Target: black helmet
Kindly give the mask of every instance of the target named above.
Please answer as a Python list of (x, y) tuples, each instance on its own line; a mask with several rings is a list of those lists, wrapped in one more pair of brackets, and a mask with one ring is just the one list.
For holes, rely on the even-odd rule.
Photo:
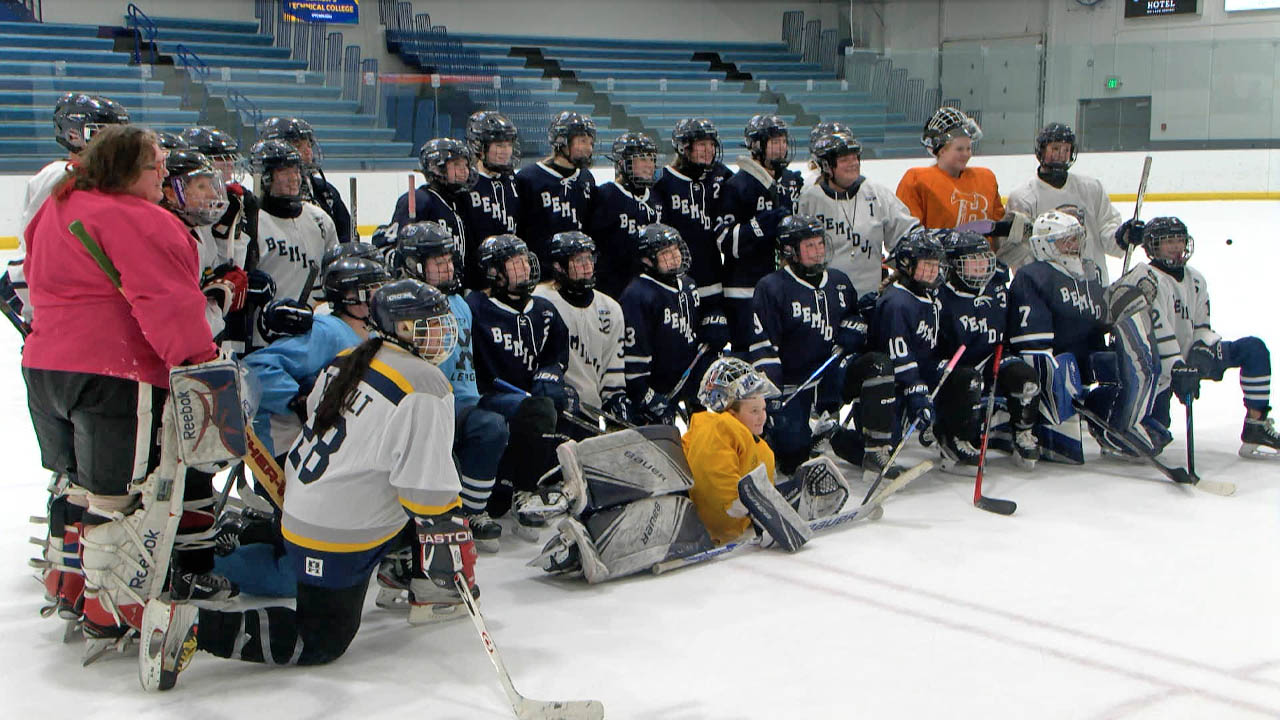
[[(458, 329), (447, 298), (440, 290), (416, 279), (406, 278), (386, 284), (374, 291), (369, 301), (371, 327), (386, 340), (402, 347), (436, 365), (446, 361), (457, 345)], [(397, 332), (399, 322), (408, 321), (414, 324), (412, 342), (406, 342)]]
[(592, 238), (580, 231), (559, 232), (551, 237), (549, 247), (549, 256), (552, 266), (552, 274), (563, 292), (584, 298), (595, 287), (596, 281), (594, 270), (589, 278), (571, 279), (568, 273), (571, 259), (583, 253), (590, 253), (593, 267), (597, 257), (597, 247)]
[[(945, 250), (939, 240), (940, 231), (917, 228), (899, 241), (890, 256), (891, 262), (898, 275), (897, 281), (916, 292), (922, 294), (936, 289), (944, 280), (944, 269), (942, 265), (945, 258)], [(933, 282), (921, 283), (914, 278), (916, 268), (920, 262), (925, 260), (937, 260), (939, 264), (939, 272)], [(943, 229), (942, 233), (950, 232)]]
[(811, 130), (809, 138), (809, 145), (812, 156), (813, 150), (820, 138), (838, 132), (846, 133), (852, 136), (853, 132), (850, 126), (842, 122), (836, 121), (824, 121), (816, 124)]
[(53, 114), (56, 141), (70, 152), (78, 152), (83, 150), (95, 131), (106, 125), (119, 124), (128, 124), (130, 120), (128, 112), (122, 105), (108, 98), (77, 93), (66, 93), (56, 102)]
[(167, 131), (155, 131), (160, 145), (164, 150), (171, 152), (177, 150), (186, 150), (191, 148), (184, 139), (178, 135)]
[(788, 126), (784, 119), (775, 114), (758, 114), (750, 118), (744, 130), (745, 143), (753, 158), (762, 165), (766, 165), (766, 149), (769, 139), (776, 137), (782, 137), (786, 138), (787, 149), (783, 156), (767, 162), (775, 172), (779, 172), (787, 166), (794, 154), (794, 146), (791, 140)]
[(311, 125), (305, 120), (295, 117), (284, 117), (274, 116), (264, 121), (260, 127), (259, 140), (280, 140), (292, 145), (302, 141), (308, 142), (312, 150), (312, 158), (310, 165), (317, 166), (321, 164), (322, 158), (322, 151), (316, 139), (315, 133)]
[[(831, 244), (822, 224), (817, 218), (801, 215), (789, 215), (781, 220), (778, 225), (776, 240), (781, 258), (800, 279), (813, 283), (820, 281), (831, 259)], [(821, 261), (806, 265), (801, 262), (800, 246), (803, 241), (815, 237), (821, 238), (823, 242), (824, 255)]]
[(967, 137), (975, 142), (981, 139), (983, 135), (977, 123), (958, 109), (953, 107), (942, 107), (937, 110), (926, 123), (922, 133), (921, 142), (931, 154), (935, 155), (952, 140), (958, 137)]
[(996, 257), (987, 239), (979, 233), (963, 230), (949, 230), (939, 238), (946, 252), (947, 274), (947, 282), (957, 289), (967, 292), (980, 292), (995, 274), (997, 267)]
[[(1194, 239), (1190, 236), (1187, 226), (1178, 217), (1160, 216), (1147, 222), (1143, 234), (1143, 245), (1152, 265), (1168, 270), (1177, 271), (1184, 267), (1194, 252)], [(1161, 245), (1169, 240), (1186, 242), (1184, 248), (1178, 257), (1172, 258), (1163, 257)]]
[(338, 259), (348, 257), (365, 258), (381, 262), (381, 256), (379, 250), (372, 244), (360, 241), (340, 243), (326, 250), (322, 258), (321, 267), (321, 273), (325, 272), (332, 263)]
[[(384, 266), (375, 259), (363, 257), (348, 256), (338, 258), (325, 267), (322, 279), (322, 286), (324, 298), (331, 306), (335, 314), (350, 314), (347, 309), (351, 305), (369, 302), (372, 294), (376, 289), (390, 281), (390, 276)], [(354, 299), (347, 297), (354, 292)]]
[[(512, 174), (519, 161), (521, 154), (517, 128), (507, 117), (496, 111), (484, 110), (473, 113), (469, 118), (466, 131), (467, 143), (473, 157), (482, 163), (487, 170), (501, 176)], [(512, 152), (508, 163), (496, 166), (487, 162), (487, 153), (491, 143), (504, 141), (512, 142)]]
[(591, 163), (591, 154), (576, 159), (570, 156), (569, 146), (572, 138), (581, 135), (589, 136), (594, 144), (597, 135), (596, 130), (596, 124), (591, 117), (574, 111), (562, 111), (553, 119), (548, 128), (548, 140), (553, 153), (562, 155), (578, 168), (589, 168)]
[(285, 195), (280, 194), (279, 189), (273, 187), (273, 174), (280, 169), (295, 167), (301, 172), (302, 162), (301, 157), (295, 148), (282, 140), (263, 140), (254, 144), (250, 150), (250, 163), (252, 171), (258, 179), (257, 186), (260, 194), (265, 198), (269, 196), (287, 202), (300, 203), (303, 197), (300, 181), (298, 192)]
[[(443, 224), (431, 221), (406, 224), (398, 230), (396, 262), (405, 275), (428, 283), (448, 294), (456, 293), (461, 284), (462, 259), (452, 232)], [(428, 277), (427, 260), (451, 254), (452, 271), (450, 277), (435, 281)]]
[[(493, 293), (523, 304), (536, 286), (540, 279), (540, 266), (537, 256), (529, 251), (523, 240), (511, 233), (488, 237), (479, 247), (477, 262), (488, 289)], [(521, 255), (526, 256), (529, 266), (528, 279), (514, 285), (507, 274), (506, 265), (509, 259)]]
[(192, 226), (211, 225), (225, 214), (228, 206), (225, 184), (220, 173), (206, 156), (196, 150), (186, 149), (175, 149), (170, 151), (166, 159), (167, 176), (162, 183), (173, 192), (173, 197), (165, 196), (161, 203)]
[[(629, 191), (635, 193), (653, 186), (656, 180), (657, 166), (657, 147), (654, 141), (642, 133), (630, 132), (620, 135), (613, 143), (610, 158), (614, 163), (615, 172), (620, 184)], [(646, 176), (639, 176), (634, 172), (633, 161), (638, 158), (649, 158), (653, 163), (653, 170)]]
[[(709, 171), (716, 163), (721, 161), (723, 153), (718, 131), (713, 122), (706, 118), (683, 118), (676, 123), (672, 133), (672, 145), (683, 166), (687, 169), (695, 170), (699, 174)], [(694, 143), (703, 139), (713, 141), (715, 145), (714, 157), (710, 163), (702, 164), (694, 162), (691, 156)]]
[[(1040, 174), (1048, 179), (1054, 179), (1059, 182), (1065, 181), (1070, 168), (1074, 163), (1078, 155), (1076, 134), (1069, 125), (1059, 122), (1051, 122), (1038, 132), (1035, 139), (1035, 155), (1040, 164)], [(1053, 142), (1068, 142), (1071, 147), (1070, 158), (1065, 162), (1045, 162), (1044, 155), (1047, 145)]]
[[(660, 223), (654, 223), (644, 227), (636, 239), (636, 256), (640, 261), (645, 272), (665, 284), (675, 286), (680, 276), (688, 272), (691, 258), (688, 247), (678, 231), (673, 227)], [(676, 246), (680, 253), (681, 259), (677, 266), (666, 271), (660, 270), (659, 255), (670, 246)]]
[(215, 128), (201, 127), (192, 127), (182, 131), (181, 136), (191, 148), (200, 152), (224, 172), (224, 182), (238, 182), (244, 175), (244, 161), (237, 142), (231, 135)]
[[(419, 155), (420, 169), (427, 178), (432, 188), (440, 192), (451, 195), (469, 190), (475, 185), (478, 177), (470, 162), (467, 146), (460, 141), (452, 138), (436, 138), (425, 143), (420, 150)], [(448, 177), (448, 163), (456, 159), (463, 160), (467, 168), (467, 177), (461, 182), (450, 181)]]
[(862, 147), (859, 141), (846, 131), (837, 131), (820, 136), (817, 141), (810, 146), (811, 156), (816, 162), (823, 175), (830, 177), (839, 158), (846, 155), (853, 154), (861, 155)]

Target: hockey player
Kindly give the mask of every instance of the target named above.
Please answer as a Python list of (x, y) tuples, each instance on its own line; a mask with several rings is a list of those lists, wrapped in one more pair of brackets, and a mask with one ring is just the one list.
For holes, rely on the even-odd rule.
[(1211, 328), (1209, 298), (1206, 281), (1202, 274), (1187, 264), (1194, 250), (1194, 242), (1185, 224), (1176, 217), (1158, 217), (1146, 222), (1142, 245), (1150, 260), (1149, 268), (1140, 263), (1121, 282), (1129, 282), (1144, 275), (1155, 281), (1156, 334), (1161, 366), (1153, 417), (1167, 427), (1170, 422), (1170, 395), (1176, 396), (1187, 405), (1199, 394), (1199, 382), (1203, 379), (1221, 381), (1226, 369), (1238, 367), (1246, 411), (1239, 453), (1244, 458), (1280, 459), (1280, 436), (1269, 413), (1271, 363), (1269, 350), (1261, 338), (1247, 337), (1232, 341), (1224, 340)]
[(336, 187), (329, 183), (321, 168), (322, 152), (312, 127), (307, 121), (296, 117), (271, 117), (264, 122), (259, 136), (259, 140), (281, 140), (295, 148), (301, 158), (303, 174), (302, 192), (304, 198), (318, 206), (332, 220), (340, 242), (346, 243), (357, 237), (355, 228), (351, 227), (350, 213)]
[(598, 187), (592, 205), (592, 212), (585, 229), (599, 250), (596, 277), (599, 291), (613, 298), (617, 298), (637, 271), (633, 255), (634, 239), (643, 227), (661, 220), (656, 198), (651, 190), (657, 170), (657, 146), (651, 139), (641, 133), (628, 132), (621, 135), (614, 141), (610, 158), (614, 162), (615, 179)]
[(260, 208), (256, 249), (259, 258), (257, 269), (269, 274), (275, 281), (277, 296), (284, 298), (295, 298), (310, 304), (310, 293), (303, 297), (308, 276), (320, 270), (319, 265), (326, 251), (338, 243), (338, 237), (332, 220), (318, 207), (304, 200), (302, 185), (303, 159), (292, 146), (279, 140), (265, 140), (255, 144), (250, 152)]
[(789, 130), (785, 121), (777, 115), (762, 114), (751, 117), (743, 133), (750, 155), (739, 157), (739, 170), (725, 185), (717, 240), (724, 257), (724, 309), (728, 318), (731, 341), (735, 351), (746, 352), (753, 337), (751, 301), (755, 286), (761, 278), (777, 269), (775, 257), (775, 243), (778, 221), (793, 212), (798, 201), (802, 184), (800, 173), (787, 169), (793, 154)]
[[(470, 202), (467, 194), (476, 183), (479, 173), (471, 166), (469, 149), (462, 142), (452, 138), (437, 138), (424, 143), (419, 153), (419, 168), (428, 181), (414, 190), (414, 206), (416, 213), (410, 217), (408, 192), (397, 200), (391, 224), (398, 229), (411, 223), (436, 222), (446, 227), (457, 242), (458, 259), (465, 268), (474, 264), (474, 259), (465, 256), (469, 248), (463, 216), (466, 204)], [(464, 279), (474, 276), (476, 271), (464, 272)]]
[(570, 352), (564, 381), (574, 387), (582, 404), (602, 409), (613, 418), (626, 422), (631, 420), (631, 405), (626, 395), (624, 353), (623, 343), (626, 325), (621, 305), (611, 297), (594, 289), (596, 251), (594, 241), (583, 233), (571, 231), (553, 235), (549, 251), (553, 284), (539, 285), (534, 292), (535, 297), (543, 297), (552, 303), (567, 327)]
[[(963, 345), (966, 349), (956, 368), (975, 368), (983, 381), (975, 388), (950, 383), (943, 389), (955, 396), (939, 394), (939, 404), (960, 407), (980, 406), (982, 386), (1004, 398), (1010, 420), (1012, 436), (1011, 451), (1020, 466), (1030, 471), (1040, 456), (1033, 429), (1038, 407), (1039, 384), (1035, 370), (1021, 358), (1010, 355), (1002, 356), (997, 388), (991, 386), (994, 352), (1006, 339), (1006, 328), (1009, 311), (1008, 290), (1010, 275), (1008, 268), (998, 261), (984, 236), (968, 231), (946, 231), (940, 239), (946, 251), (945, 279), (938, 292), (940, 304), (939, 357), (948, 359)], [(977, 415), (967, 414), (963, 419), (961, 435), (971, 442), (982, 433)]]
[[(794, 214), (783, 219), (778, 226), (778, 251), (785, 267), (765, 277), (756, 288), (753, 303), (757, 339), (750, 350), (753, 364), (788, 395), (787, 401), (771, 400), (769, 440), (778, 458), (779, 471), (790, 476), (808, 458), (814, 441), (809, 418), (836, 415), (845, 401), (855, 401), (859, 432), (844, 430), (832, 440), (832, 448), (855, 464), (867, 461), (867, 469), (877, 473), (883, 465), (881, 459), (890, 450), (893, 409), (893, 375), (887, 355), (866, 351), (867, 325), (857, 291), (846, 274), (828, 266), (830, 248), (822, 223), (815, 219)], [(836, 352), (843, 357), (830, 365), (815, 385), (802, 389), (804, 383)]]
[(169, 152), (166, 162), (168, 174), (164, 182), (161, 204), (175, 214), (191, 229), (196, 245), (202, 276), (202, 285), (209, 300), (207, 315), (214, 336), (217, 340), (225, 327), (225, 315), (243, 308), (247, 289), (247, 276), (236, 264), (227, 244), (220, 242), (206, 230), (224, 215), (228, 206), (226, 191), (221, 174), (203, 154), (193, 150), (175, 150)]
[[(1040, 421), (1035, 428), (1043, 458), (1055, 462), (1082, 463), (1084, 458), (1078, 422), (1068, 422), (1076, 416), (1071, 403), (1083, 395), (1082, 383), (1093, 381), (1099, 365), (1092, 356), (1103, 349), (1103, 337), (1106, 330), (1106, 301), (1103, 288), (1086, 268), (1079, 254), (1084, 229), (1074, 217), (1063, 212), (1051, 211), (1040, 215), (1034, 223), (1031, 246), (1037, 260), (1019, 270), (1010, 285), (1009, 298), (1008, 336), (1011, 348), (1036, 369), (1041, 391)], [(1115, 363), (1113, 358), (1104, 377), (1115, 382)]]
[(824, 121), (816, 124), (810, 130), (808, 147), (810, 154), (809, 161), (802, 175), (805, 187), (813, 187), (821, 181), (821, 170), (819, 162), (814, 152), (819, 139), (837, 132), (842, 132), (855, 137), (852, 128), (845, 123), (838, 121)]
[(452, 461), (453, 407), (448, 382), (435, 365), (447, 358), (457, 337), (447, 302), (440, 292), (415, 280), (400, 280), (375, 291), (369, 305), (374, 332), (371, 338), (330, 366), (307, 398), (308, 421), (288, 457), (283, 526), (287, 552), (298, 578), (296, 608), (272, 607), (244, 612), (222, 612), (152, 600), (144, 620), (151, 645), (139, 656), (145, 688), (171, 689), (197, 648), (217, 656), (270, 664), (316, 665), (333, 661), (344, 653), (358, 631), (370, 574), (382, 557), (417, 537), (422, 549), (415, 556), (411, 590), (414, 607), (438, 620), (454, 616), (462, 606), (454, 583), (457, 576), (477, 595), (474, 572), (475, 552), (467, 522), (460, 514), (459, 483)]
[[(478, 260), (487, 284), (487, 291), (472, 291), (466, 299), (474, 322), (472, 335), (477, 387), (481, 396), (478, 407), (499, 413), (508, 420), (509, 436), (489, 505), (490, 515), (500, 517), (511, 507), (514, 491), (518, 514), (523, 501), (535, 490), (540, 475), (554, 464), (554, 448), (561, 438), (555, 433), (558, 413), (576, 413), (577, 393), (563, 378), (569, 361), (568, 331), (555, 308), (547, 299), (531, 296), (540, 278), (540, 263), (524, 242), (514, 235), (499, 235), (482, 242)], [(516, 392), (497, 383), (499, 379), (520, 390)], [(530, 520), (517, 514), (517, 521)]]
[(711, 348), (704, 339), (710, 336), (723, 337), (723, 328), (704, 325), (697, 291), (686, 275), (690, 254), (679, 234), (669, 226), (655, 223), (643, 229), (637, 242), (636, 253), (640, 260), (641, 273), (627, 286), (620, 299), (627, 326), (624, 353), (627, 392), (639, 420), (654, 424), (668, 424), (674, 421), (677, 403), (684, 400), (692, 404), (696, 399), (696, 380), (720, 348)]
[(520, 202), (515, 185), (514, 174), (521, 157), (517, 128), (507, 117), (495, 111), (483, 110), (470, 115), (467, 126), (467, 142), (477, 178), (460, 207), (467, 245), (463, 253), (473, 261), (465, 267), (465, 277), (461, 278), (463, 288), (481, 288), (483, 283), (474, 260), (479, 244), (486, 238), (501, 234), (516, 233)]
[(900, 180), (896, 194), (925, 228), (954, 228), (977, 221), (987, 220), (998, 221), (1005, 216), (994, 173), (985, 167), (969, 167), (973, 142), (981, 139), (982, 133), (976, 122), (955, 108), (943, 107), (934, 113), (923, 129), (921, 142), (936, 159), (934, 166), (910, 168)]
[(893, 249), (899, 239), (920, 225), (918, 221), (895, 195), (885, 187), (867, 180), (860, 172), (862, 146), (850, 133), (834, 132), (819, 137), (809, 148), (820, 171), (819, 183), (802, 191), (798, 205), (799, 214), (814, 217), (820, 221), (831, 239), (832, 267), (845, 273), (860, 293), (878, 292), (881, 282), (884, 256)]
[(193, 127), (184, 131), (181, 136), (191, 148), (205, 155), (221, 173), (228, 203), (225, 213), (205, 230), (199, 232), (229, 246), (227, 253), (237, 266), (244, 268), (248, 267), (247, 251), (251, 237), (256, 235), (257, 202), (255, 197), (242, 186), (245, 164), (237, 143), (230, 135), (215, 128)]
[(499, 463), (508, 441), (508, 431), (505, 419), (500, 414), (478, 407), (479, 397), (474, 360), (472, 311), (461, 293), (461, 263), (456, 248), (456, 240), (443, 225), (430, 222), (408, 224), (400, 228), (396, 258), (402, 274), (425, 282), (441, 291), (447, 298), (458, 328), (458, 342), (450, 357), (439, 365), (452, 386), (455, 399), (455, 427), (454, 450), (461, 474), (463, 511), (468, 518), (478, 548), (487, 552), (498, 552), (502, 527), (486, 514)]
[(590, 170), (596, 135), (596, 123), (589, 117), (573, 111), (565, 111), (558, 114), (550, 124), (547, 133), (552, 155), (522, 169), (515, 176), (516, 190), (521, 199), (517, 225), (521, 236), (544, 265), (548, 260), (549, 239), (554, 233), (572, 230), (583, 230), (591, 215), (596, 183)]
[(723, 291), (722, 279), (723, 261), (716, 241), (718, 218), (725, 178), (717, 174), (717, 169), (725, 169), (720, 161), (722, 150), (718, 131), (710, 119), (702, 118), (686, 118), (677, 122), (672, 133), (672, 144), (675, 151), (674, 161), (663, 170), (654, 187), (655, 200), (662, 222), (674, 228), (684, 240), (690, 251), (690, 279), (695, 283), (700, 297), (708, 310), (721, 307)]
[[(1097, 281), (1106, 286), (1110, 281), (1105, 256), (1124, 257), (1124, 247), (1118, 238), (1127, 239), (1130, 235), (1140, 245), (1140, 227), (1135, 229), (1132, 222), (1122, 224), (1122, 218), (1110, 201), (1107, 193), (1097, 179), (1077, 172), (1069, 172), (1077, 157), (1077, 137), (1070, 126), (1059, 122), (1050, 122), (1035, 137), (1035, 155), (1039, 163), (1035, 177), (1011, 191), (1008, 197), (1007, 210), (1034, 219), (1049, 211), (1072, 205), (1079, 209), (1079, 218), (1086, 231), (1080, 256), (1092, 263), (1098, 274)], [(1030, 249), (1025, 241), (1000, 246), (1000, 257), (1014, 271), (1032, 261)]]

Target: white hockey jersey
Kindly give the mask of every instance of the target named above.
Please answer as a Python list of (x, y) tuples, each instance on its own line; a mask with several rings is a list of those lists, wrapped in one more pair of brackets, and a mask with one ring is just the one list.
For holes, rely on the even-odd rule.
[(48, 164), (28, 180), (25, 190), (18, 234), (18, 257), (10, 260), (6, 271), (22, 304), (22, 316), (27, 323), (32, 323), (33, 315), (26, 284), (23, 264), (25, 253), (25, 231), (27, 226), (57, 185), (65, 177), (68, 160), (60, 159)]
[(800, 214), (814, 217), (823, 223), (832, 244), (832, 260), (829, 266), (848, 274), (858, 295), (879, 291), (882, 274), (881, 266), (884, 255), (892, 250), (899, 240), (920, 224), (899, 198), (885, 186), (863, 180), (853, 194), (833, 192), (820, 185), (806, 187), (799, 197), (798, 210)]
[(1190, 267), (1184, 267), (1182, 280), (1149, 264), (1139, 262), (1122, 281), (1127, 284), (1137, 283), (1138, 278), (1147, 277), (1155, 282), (1157, 290), (1153, 304), (1154, 316), (1154, 329), (1160, 361), (1160, 377), (1157, 389), (1161, 391), (1170, 386), (1170, 369), (1177, 360), (1186, 361), (1193, 345), (1199, 341), (1211, 347), (1222, 339), (1210, 325), (1210, 308), (1207, 284), (1202, 274)]
[(556, 290), (546, 283), (535, 288), (534, 294), (551, 302), (559, 313), (568, 330), (569, 344), (569, 364), (564, 379), (577, 390), (580, 400), (597, 407), (601, 406), (603, 398), (625, 390), (623, 343), (625, 332), (625, 321), (621, 307), (618, 302), (601, 292), (594, 292), (592, 301), (587, 307), (578, 307), (570, 303)]
[[(399, 532), (410, 517), (429, 517), (460, 507), (460, 483), (452, 457), (454, 430), (454, 402), (449, 385), (439, 368), (388, 343), (379, 351), (336, 425), (317, 437), (309, 421), (287, 456), (282, 535), (294, 545), (331, 552), (361, 552), (377, 547)], [(315, 385), (306, 402), (312, 419), (325, 389), (338, 373), (332, 363)]]
[[(1035, 176), (1013, 190), (1009, 195), (1005, 210), (1021, 212), (1033, 223), (1038, 215), (1068, 204), (1077, 206), (1082, 210), (1086, 236), (1081, 252), (1082, 259), (1092, 261), (1100, 273), (1099, 282), (1104, 285), (1110, 284), (1106, 256), (1123, 257), (1125, 252), (1115, 243), (1115, 232), (1123, 221), (1119, 213), (1111, 203), (1105, 190), (1096, 178), (1071, 172), (1062, 188), (1056, 188)], [(1032, 261), (1029, 246), (1001, 248), (1000, 259), (1014, 270)]]
[[(299, 298), (311, 268), (319, 268), (325, 251), (339, 243), (334, 222), (323, 210), (309, 203), (302, 203), (302, 213), (297, 218), (279, 218), (263, 210), (258, 215), (258, 241), (259, 259), (257, 268), (271, 275), (277, 284), (276, 298)], [(320, 283), (318, 276), (313, 284), (313, 298)]]

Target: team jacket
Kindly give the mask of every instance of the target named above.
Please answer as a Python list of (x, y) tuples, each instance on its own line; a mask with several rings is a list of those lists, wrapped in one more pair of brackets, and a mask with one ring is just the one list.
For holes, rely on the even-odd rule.
[[(625, 357), (625, 378), (629, 396), (636, 402), (643, 402), (649, 389), (662, 394), (669, 393), (697, 354), (697, 332), (700, 320), (700, 297), (687, 276), (678, 278), (679, 288), (666, 285), (644, 273), (631, 281), (619, 300), (626, 320)], [(692, 387), (687, 380), (684, 391)]]
[(596, 242), (598, 254), (596, 269), (597, 289), (613, 298), (617, 298), (637, 271), (634, 244), (642, 228), (660, 220), (660, 212), (655, 204), (652, 190), (646, 190), (642, 196), (636, 196), (614, 181), (598, 186), (585, 232)]
[(875, 338), (874, 347), (889, 354), (894, 367), (895, 381), (900, 394), (927, 393), (937, 386), (940, 375), (937, 349), (939, 320), (938, 300), (934, 297), (917, 295), (895, 282), (882, 294), (877, 303), (872, 326)]
[[(409, 517), (430, 517), (460, 507), (460, 482), (453, 462), (454, 408), (448, 382), (438, 368), (392, 345), (384, 343), (335, 426), (317, 437), (309, 421), (288, 454), (281, 534), (294, 545), (327, 552), (356, 553), (377, 547), (401, 531)], [(308, 414), (312, 419), (325, 389), (338, 372), (332, 363), (307, 397)]]
[(591, 208), (596, 188), (594, 177), (589, 170), (576, 169), (567, 176), (546, 163), (539, 161), (520, 170), (515, 177), (515, 186), (520, 199), (518, 221), (519, 236), (538, 257), (542, 264), (549, 267), (547, 253), (551, 236), (560, 232), (583, 229), (590, 218)]
[(517, 310), (479, 291), (473, 291), (465, 299), (472, 312), (473, 324), (472, 336), (477, 386), (480, 395), (508, 392), (494, 387), (494, 379), (500, 379), (527, 391), (531, 389), (534, 374), (540, 369), (556, 366), (561, 373), (568, 366), (569, 352), (568, 330), (553, 305), (544, 298), (532, 296), (524, 308)]
[(727, 510), (738, 498), (738, 481), (761, 464), (765, 464), (770, 482), (775, 481), (775, 461), (773, 451), (763, 439), (755, 436), (730, 413), (697, 412), (691, 417), (689, 427), (682, 440), (682, 445), (694, 479), (689, 496), (715, 544), (723, 544), (737, 539), (751, 526), (750, 517), (729, 517)]
[(1008, 311), (1008, 297), (1009, 271), (1004, 265), (997, 265), (996, 273), (983, 289), (976, 293), (958, 290), (946, 282), (939, 288), (940, 320), (939, 357), (949, 361), (961, 344), (967, 348), (958, 365), (968, 367), (975, 367), (994, 354), (995, 346), (1004, 341)]
[(756, 336), (750, 350), (750, 358), (754, 365), (768, 376), (784, 393), (792, 391), (829, 358), (837, 346), (850, 354), (861, 350), (866, 342), (867, 324), (858, 312), (857, 295), (847, 276), (838, 270), (828, 270), (816, 287), (794, 275), (790, 268), (784, 268), (765, 277), (756, 288), (753, 301)]
[(477, 166), (477, 185), (458, 199), (457, 209), (462, 221), (465, 241), (464, 286), (470, 288), (479, 288), (482, 284), (477, 263), (479, 245), (489, 237), (502, 234), (516, 234), (520, 202), (513, 176), (499, 176), (488, 173), (482, 166)]
[(743, 156), (738, 162), (740, 169), (725, 184), (720, 227), (717, 240), (724, 257), (724, 297), (731, 300), (748, 300), (752, 297), (755, 285), (760, 279), (777, 268), (775, 238), (771, 229), (763, 229), (754, 220), (759, 213), (775, 209), (793, 210), (797, 205), (803, 181), (799, 172), (787, 170), (776, 180), (760, 165), (749, 156)]
[(475, 405), (479, 399), (476, 377), (473, 342), (473, 319), (470, 307), (460, 294), (450, 294), (448, 298), (450, 308), (457, 324), (458, 332), (457, 344), (452, 353), (439, 367), (450, 382), (457, 407), (463, 408)]
[(690, 179), (668, 165), (660, 174), (652, 191), (662, 222), (677, 230), (690, 250), (691, 258), (689, 276), (696, 285), (701, 299), (715, 302), (723, 292), (722, 277), (723, 262), (716, 241), (716, 228), (719, 223), (719, 210), (724, 190), (724, 178), (710, 172), (701, 180)]
[[(1098, 179), (1071, 172), (1062, 188), (1055, 188), (1036, 175), (1009, 193), (1007, 210), (1020, 212), (1032, 221), (1041, 214), (1064, 205), (1074, 205), (1081, 208), (1086, 235), (1081, 248), (1081, 257), (1090, 261), (1096, 266), (1100, 282), (1105, 285), (1110, 282), (1105, 256), (1123, 257), (1124, 252), (1116, 243), (1114, 234), (1123, 220), (1111, 202), (1108, 195)], [(1015, 270), (1032, 261), (1031, 252), (1025, 245), (1014, 255), (1015, 261), (1009, 264)], [(1002, 258), (1014, 250), (1001, 247)]]
[(626, 328), (623, 312), (617, 301), (600, 292), (594, 292), (591, 302), (586, 307), (579, 307), (570, 303), (554, 288), (544, 284), (538, 287), (534, 294), (552, 303), (567, 328), (569, 349), (568, 366), (563, 379), (576, 389), (581, 401), (600, 407), (604, 398), (625, 391), (623, 342)]
[[(276, 283), (276, 298), (299, 299), (311, 269), (318, 270), (325, 251), (339, 243), (333, 222), (318, 206), (302, 202), (300, 214), (294, 218), (283, 218), (272, 215), (264, 209), (259, 210), (257, 222), (257, 268), (271, 275)], [(312, 298), (322, 282), (317, 275), (312, 284)], [(311, 298), (302, 300), (310, 304)], [(256, 344), (262, 345), (260, 336)]]
[(1055, 355), (1068, 352), (1073, 354), (1082, 368), (1086, 367), (1090, 353), (1102, 348), (1103, 320), (1105, 309), (1103, 286), (1091, 280), (1079, 280), (1048, 261), (1036, 261), (1018, 270), (1010, 286), (1008, 332), (1010, 343), (1017, 352), (1049, 352)]
[(895, 247), (898, 241), (919, 224), (904, 204), (886, 188), (860, 178), (848, 192), (838, 192), (824, 184), (808, 187), (801, 193), (797, 212), (820, 220), (828, 234), (832, 256), (830, 267), (843, 271), (850, 278), (859, 295), (878, 291), (881, 282), (883, 257)]
[(896, 195), (925, 228), (953, 228), (966, 223), (982, 219), (1001, 220), (1005, 213), (998, 190), (995, 175), (987, 168), (970, 166), (963, 170), (959, 178), (953, 178), (936, 165), (908, 169), (900, 181)]

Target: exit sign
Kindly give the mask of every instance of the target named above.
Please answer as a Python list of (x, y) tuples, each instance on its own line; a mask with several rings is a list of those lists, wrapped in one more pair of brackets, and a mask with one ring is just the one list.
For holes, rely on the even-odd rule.
[(1181, 14), (1194, 14), (1198, 12), (1198, 0), (1125, 0), (1125, 18), (1140, 17), (1148, 17)]
[(1120, 79), (1117, 77), (1107, 77), (1105, 85), (1106, 89), (1112, 90), (1117, 89), (1120, 85)]

